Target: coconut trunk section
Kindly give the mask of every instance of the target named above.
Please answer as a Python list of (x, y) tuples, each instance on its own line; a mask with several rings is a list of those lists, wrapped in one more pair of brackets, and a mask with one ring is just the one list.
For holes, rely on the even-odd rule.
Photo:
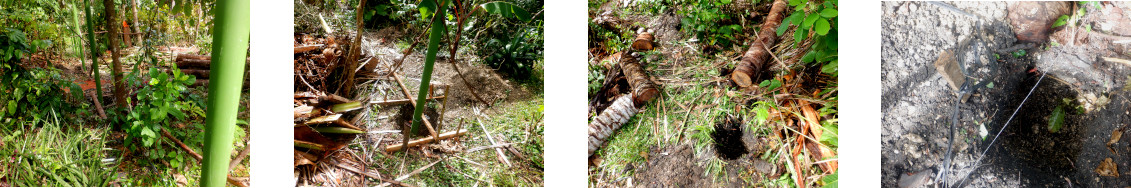
[(588, 125), (589, 144), (588, 145), (588, 156), (592, 156), (595, 151), (603, 145), (616, 129), (620, 128), (624, 124), (628, 122), (631, 117), (637, 113), (637, 110), (634, 105), (630, 95), (622, 95), (611, 105), (603, 111)]
[(659, 92), (657, 88), (643, 69), (636, 57), (629, 55), (625, 55), (619, 59), (622, 61), (619, 64), (631, 88), (631, 93), (634, 104), (638, 105), (642, 105), (654, 99)]
[(762, 26), (762, 30), (758, 37), (748, 50), (744, 53), (743, 57), (736, 66), (734, 71), (731, 75), (731, 79), (741, 87), (748, 87), (754, 84), (753, 79), (757, 78), (764, 69), (767, 61), (769, 61), (770, 53), (767, 49), (776, 43), (777, 37), (775, 30), (780, 24), (783, 17), (782, 12), (786, 7), (786, 3), (782, 0), (775, 0), (770, 12)]

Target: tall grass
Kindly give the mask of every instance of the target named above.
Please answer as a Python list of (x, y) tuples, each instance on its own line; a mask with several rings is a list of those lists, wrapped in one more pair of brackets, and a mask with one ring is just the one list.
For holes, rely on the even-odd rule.
[[(6, 179), (9, 186), (64, 186), (97, 187), (108, 186), (113, 176), (113, 170), (106, 170), (114, 167), (103, 164), (105, 140), (107, 130), (103, 128), (92, 129), (79, 127), (61, 126), (58, 115), (55, 111), (51, 109), (49, 117), (44, 120), (36, 120), (18, 127), (4, 127), (0, 132), (0, 163), (0, 179)], [(42, 124), (38, 129), (29, 125)]]

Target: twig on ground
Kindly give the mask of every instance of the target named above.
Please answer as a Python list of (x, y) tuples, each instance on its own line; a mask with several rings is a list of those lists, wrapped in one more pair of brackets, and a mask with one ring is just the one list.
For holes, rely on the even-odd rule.
[[(481, 129), (485, 132), (484, 136), (488, 138), (488, 140), (492, 145), (496, 145), (497, 143), (492, 137), (490, 132), (485, 128), (481, 120), (478, 118), (479, 112), (478, 108), (475, 108), (475, 113), (478, 115), (475, 118), (479, 125)], [(512, 166), (511, 162), (509, 160), (506, 155), (502, 151), (502, 149), (498, 148), (494, 148), (499, 159), (500, 160), (508, 167)]]
[(465, 153), (470, 153), (485, 149), (490, 149), (502, 147), (506, 147), (517, 143), (504, 143), (502, 144), (498, 144), (485, 146), (481, 146), (474, 148), (466, 150)]
[(229, 169), (227, 170), (231, 171), (235, 167), (241, 163), (245, 158), (249, 156), (250, 150), (250, 144), (249, 144), (241, 151), (240, 151), (236, 158), (233, 159), (229, 164)]
[(385, 183), (394, 184), (404, 187), (415, 187), (415, 186), (407, 184), (397, 180), (393, 180), (384, 178), (379, 175), (380, 174), (376, 175), (368, 173), (361, 172), (360, 170), (338, 163), (336, 163), (335, 166), (345, 170), (348, 171), (361, 175), (379, 180)]

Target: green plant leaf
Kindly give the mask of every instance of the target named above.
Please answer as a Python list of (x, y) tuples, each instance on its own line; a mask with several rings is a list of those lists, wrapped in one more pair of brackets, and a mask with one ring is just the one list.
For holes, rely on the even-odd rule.
[(800, 28), (806, 29), (807, 30), (818, 20), (819, 16), (816, 14), (809, 14), (805, 19), (803, 23), (801, 24)]
[(799, 43), (807, 38), (808, 30), (798, 29), (796, 31), (795, 29), (794, 40), (795, 38), (795, 43)]
[(823, 19), (818, 19), (815, 26), (814, 25), (814, 29), (816, 33), (823, 36), (827, 34), (830, 29), (830, 24), (827, 20), (822, 18)]
[(822, 188), (838, 188), (838, 173), (840, 172), (834, 172), (833, 174), (825, 176), (822, 180), (825, 184)]
[(834, 60), (823, 66), (822, 67), (821, 69), (822, 73), (830, 74), (834, 74), (838, 72), (838, 60)]
[(801, 60), (804, 63), (809, 63), (814, 61), (816, 56), (816, 54), (815, 52), (811, 50), (804, 55), (803, 56)]
[(835, 17), (838, 15), (838, 11), (836, 9), (830, 8), (826, 8), (821, 11), (820, 14), (822, 17), (829, 18)]
[(513, 3), (507, 2), (498, 1), (494, 2), (490, 2), (479, 5), (486, 13), (499, 15), (505, 17), (512, 18), (516, 18), (520, 20), (525, 22), (531, 20), (531, 14), (527, 11), (523, 9), (519, 6)]
[(1048, 121), (1048, 127), (1049, 131), (1053, 133), (1057, 133), (1062, 127), (1063, 123), (1064, 123), (1066, 114), (1064, 110), (1063, 109), (1063, 105), (1058, 105), (1053, 111), (1050, 115)]
[(15, 100), (9, 100), (8, 103), (7, 107), (8, 109), (8, 114), (10, 115), (14, 115), (15, 111), (16, 113), (17, 104)]
[(1069, 17), (1068, 15), (1061, 15), (1054, 23), (1051, 27), (1053, 28), (1065, 25), (1067, 24), (1067, 19), (1068, 21)]

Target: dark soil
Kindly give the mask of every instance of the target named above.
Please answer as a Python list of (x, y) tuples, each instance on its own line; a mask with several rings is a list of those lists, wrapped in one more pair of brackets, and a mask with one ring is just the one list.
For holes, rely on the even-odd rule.
[(715, 127), (712, 137), (715, 143), (714, 146), (717, 151), (718, 156), (723, 159), (730, 160), (736, 159), (743, 155), (747, 154), (749, 152), (744, 142), (742, 141), (743, 133), (741, 129), (741, 120), (735, 121), (728, 117), (727, 119), (718, 123)]

